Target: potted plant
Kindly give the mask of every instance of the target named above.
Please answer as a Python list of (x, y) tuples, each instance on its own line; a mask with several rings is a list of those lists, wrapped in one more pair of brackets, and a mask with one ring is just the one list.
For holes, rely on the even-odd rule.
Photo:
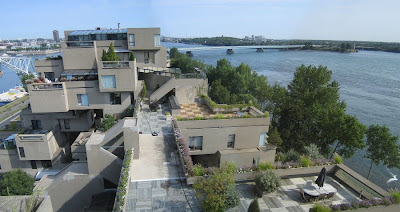
[(77, 81), (77, 78), (73, 77), (71, 77), (70, 81)]

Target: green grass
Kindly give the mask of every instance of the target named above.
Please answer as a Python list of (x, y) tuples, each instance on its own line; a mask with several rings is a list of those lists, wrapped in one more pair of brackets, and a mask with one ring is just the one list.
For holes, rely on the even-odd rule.
[(400, 192), (396, 190), (390, 192), (391, 195), (394, 199), (397, 204), (399, 204), (400, 202)]
[(1, 118), (0, 117), (0, 122), (1, 122), (12, 116), (14, 114), (28, 107), (28, 105), (26, 105), (13, 111), (8, 115)]
[(29, 96), (25, 96), (23, 97), (18, 99), (2, 107), (0, 107), (0, 115), (7, 111), (8, 109), (12, 108), (21, 103), (29, 99)]

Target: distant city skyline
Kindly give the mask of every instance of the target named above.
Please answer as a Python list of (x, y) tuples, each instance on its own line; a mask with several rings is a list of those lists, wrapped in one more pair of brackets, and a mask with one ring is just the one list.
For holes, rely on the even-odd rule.
[(229, 36), (242, 38), (246, 36), (257, 35), (262, 35), (269, 39), (299, 39), (322, 40), (346, 40), (369, 41), (400, 42), (400, 30), (398, 26), (400, 1), (392, 0), (326, 0), (322, 1), (308, 0), (205, 0), (198, 1), (192, 0), (181, 1), (177, 0), (148, 0), (144, 1), (134, 0), (88, 0), (84, 1), (74, 0), (53, 2), (49, 0), (38, 1), (20, 0), (17, 7), (15, 1), (2, 2), (2, 8), (8, 8), (1, 11), (2, 18), (7, 20), (0, 23), (0, 39), (37, 38), (47, 38), (51, 39), (53, 30), (59, 30), (60, 38), (64, 38), (64, 30), (106, 28), (117, 28), (117, 24), (121, 22), (121, 27), (161, 27), (161, 35), (169, 37), (202, 37)]

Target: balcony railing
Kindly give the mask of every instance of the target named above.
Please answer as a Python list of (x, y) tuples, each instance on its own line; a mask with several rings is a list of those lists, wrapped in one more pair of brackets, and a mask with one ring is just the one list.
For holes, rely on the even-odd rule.
[(103, 68), (124, 68), (129, 67), (129, 62), (121, 61), (103, 61), (102, 64), (103, 64)]
[(62, 90), (63, 88), (63, 83), (32, 83), (32, 90)]

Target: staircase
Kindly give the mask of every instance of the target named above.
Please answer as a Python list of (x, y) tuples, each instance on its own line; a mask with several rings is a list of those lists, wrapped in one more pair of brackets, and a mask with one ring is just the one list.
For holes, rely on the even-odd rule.
[(176, 87), (176, 79), (174, 78), (172, 78), (169, 80), (158, 89), (152, 93), (151, 94), (149, 100), (150, 98), (150, 103), (156, 102), (157, 101), (163, 97), (169, 92)]

